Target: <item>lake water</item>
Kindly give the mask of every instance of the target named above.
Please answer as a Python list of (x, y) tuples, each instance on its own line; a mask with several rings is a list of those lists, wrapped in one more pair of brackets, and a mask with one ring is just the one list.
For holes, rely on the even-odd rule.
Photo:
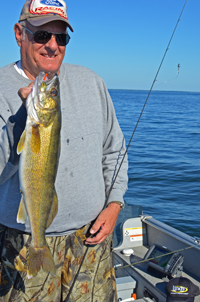
[[(145, 109), (134, 136), (128, 152), (129, 164), (129, 188), (125, 196), (127, 203), (143, 206), (143, 213), (151, 215), (155, 218), (172, 226), (190, 235), (200, 237), (200, 93), (182, 92), (171, 92), (153, 91), (150, 96)], [(149, 91), (119, 90), (109, 90), (111, 96), (113, 101), (119, 122), (126, 139), (126, 145), (128, 143)]]

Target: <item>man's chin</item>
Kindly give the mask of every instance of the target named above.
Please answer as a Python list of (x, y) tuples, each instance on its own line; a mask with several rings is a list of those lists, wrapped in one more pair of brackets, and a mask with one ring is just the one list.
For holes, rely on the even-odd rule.
[(59, 69), (49, 68), (45, 67), (47, 68), (42, 67), (44, 68), (41, 67), (38, 73), (38, 75), (40, 71), (43, 71), (48, 74), (52, 74), (53, 75), (57, 73), (58, 75), (60, 70)]
[(56, 73), (59, 74), (59, 70), (61, 69), (57, 68), (49, 68), (47, 67), (41, 70), (45, 71), (43, 72), (54, 74)]

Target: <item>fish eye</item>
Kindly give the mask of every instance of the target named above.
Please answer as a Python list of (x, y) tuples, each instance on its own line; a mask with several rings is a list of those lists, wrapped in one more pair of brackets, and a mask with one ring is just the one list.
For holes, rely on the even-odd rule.
[(51, 95), (54, 97), (57, 96), (57, 91), (54, 87), (51, 91)]

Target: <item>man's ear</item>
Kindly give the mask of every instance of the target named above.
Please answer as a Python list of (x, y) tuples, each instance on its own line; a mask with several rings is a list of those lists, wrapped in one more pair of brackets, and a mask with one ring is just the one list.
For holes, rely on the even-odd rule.
[(15, 37), (17, 42), (18, 46), (21, 47), (21, 45), (23, 38), (23, 31), (21, 25), (18, 23), (17, 22), (14, 26)]

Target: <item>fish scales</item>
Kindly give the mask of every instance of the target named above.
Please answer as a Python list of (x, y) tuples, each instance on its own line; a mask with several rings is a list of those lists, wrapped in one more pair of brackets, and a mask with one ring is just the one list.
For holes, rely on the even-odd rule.
[(28, 278), (34, 277), (42, 267), (44, 271), (55, 275), (55, 265), (53, 259), (46, 242), (45, 236), (45, 232), (52, 222), (57, 213), (58, 205), (57, 195), (54, 187), (60, 150), (60, 137), (61, 121), (60, 100), (58, 75), (56, 75), (52, 78), (44, 80), (45, 73), (41, 72), (35, 81), (32, 91), (27, 100), (27, 120), (25, 130), (21, 137), (16, 151), (20, 154), (19, 174), (22, 197), (19, 208), (17, 220), (20, 224), (25, 222), (28, 215), (31, 227), (31, 233), (32, 237), (27, 264), (27, 274)]
[(22, 190), (24, 198), (27, 202), (28, 210), (34, 214), (29, 217), (32, 228), (32, 236), (34, 241), (42, 237), (34, 236), (35, 231), (40, 225), (40, 229), (45, 227), (45, 224), (41, 224), (40, 216), (44, 221), (47, 221), (51, 204), (48, 202), (53, 193), (54, 187), (52, 187), (52, 183), (54, 183), (55, 179), (55, 174), (57, 163), (56, 159), (57, 155), (55, 151), (55, 146), (58, 145), (58, 141), (56, 142), (53, 138), (52, 129), (52, 125), (47, 128), (43, 130), (44, 126), (39, 126), (40, 135), (41, 143), (40, 151), (38, 154), (34, 154), (31, 150), (30, 140), (27, 139), (27, 141), (24, 146), (24, 149), (26, 149), (26, 157), (24, 157), (24, 164), (22, 160), (23, 181)]

